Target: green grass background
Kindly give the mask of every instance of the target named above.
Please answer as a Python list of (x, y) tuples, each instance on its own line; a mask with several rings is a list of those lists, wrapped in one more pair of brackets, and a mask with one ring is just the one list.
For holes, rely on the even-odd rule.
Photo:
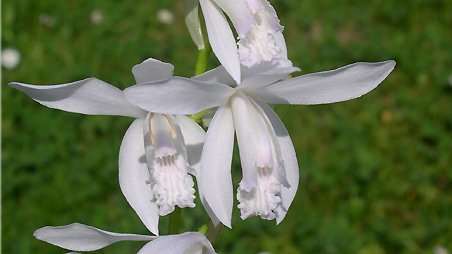
[[(273, 253), (350, 253), (369, 254), (392, 253), (432, 253), (440, 245), (452, 252), (452, 103), (452, 0), (369, 1), (281, 0), (273, 2), (283, 24), (291, 60), (306, 73), (330, 69), (358, 61), (378, 61), (393, 59), (397, 61), (396, 69), (380, 87), (362, 98), (339, 104), (315, 106), (277, 106), (276, 110), (288, 128), (297, 151), (301, 173), (301, 184), (293, 206), (281, 225), (253, 218), (242, 222), (235, 208), (232, 230), (224, 230), (214, 246), (219, 253), (257, 253), (264, 250)], [(22, 54), (20, 65), (12, 70), (2, 69), (2, 248), (5, 253), (65, 253), (63, 250), (38, 241), (32, 237), (33, 230), (46, 225), (61, 225), (80, 222), (116, 232), (148, 233), (123, 197), (117, 182), (119, 145), (126, 129), (132, 120), (124, 117), (79, 115), (45, 108), (6, 84), (12, 81), (40, 84), (64, 83), (90, 77), (98, 77), (122, 89), (134, 83), (130, 67), (151, 56), (175, 64), (177, 75), (192, 76), (196, 59), (196, 51), (183, 23), (183, 1), (48, 0), (44, 1), (18, 0), (4, 0), (2, 8), (2, 47), (14, 47)], [(202, 206), (183, 212), (185, 230), (196, 230), (206, 219)], [(136, 253), (143, 244), (139, 243), (118, 243), (96, 253)], [(157, 21), (156, 12), (164, 7), (175, 13), (175, 23), (166, 26)], [(92, 10), (100, 10), (104, 16), (103, 22), (97, 25), (91, 24), (90, 17)], [(39, 21), (42, 14), (54, 18), (54, 26), (48, 26)], [(234, 168), (236, 183), (241, 175), (236, 153)], [(217, 65), (216, 59), (212, 56), (209, 63), (210, 68)], [(163, 217), (162, 232), (168, 219)]]

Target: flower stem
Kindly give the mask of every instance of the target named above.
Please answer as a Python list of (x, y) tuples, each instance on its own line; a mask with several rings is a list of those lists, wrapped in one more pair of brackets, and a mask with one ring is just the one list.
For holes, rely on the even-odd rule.
[(182, 209), (181, 209), (178, 207), (176, 207), (174, 211), (170, 214), (169, 221), (168, 230), (167, 235), (179, 233), (181, 224), (181, 217)]
[(205, 48), (200, 50), (198, 50), (198, 54), (197, 59), (195, 70), (195, 75), (198, 75), (203, 73), (206, 71), (207, 67), (208, 58), (211, 50), (210, 47), (210, 46), (206, 41), (205, 44)]
[[(205, 40), (205, 48), (198, 51), (197, 61), (196, 64), (195, 71), (195, 75), (198, 75), (204, 73), (207, 69), (208, 58), (210, 54), (211, 50), (209, 43)], [(199, 124), (202, 124), (202, 119), (204, 115), (208, 112), (208, 109), (205, 110), (191, 115), (190, 116), (193, 120)]]
[(219, 234), (222, 230), (223, 228), (223, 224), (220, 223), (216, 228), (210, 219), (208, 225), (208, 230), (206, 234), (205, 234), (208, 240), (209, 240), (213, 245), (216, 240)]

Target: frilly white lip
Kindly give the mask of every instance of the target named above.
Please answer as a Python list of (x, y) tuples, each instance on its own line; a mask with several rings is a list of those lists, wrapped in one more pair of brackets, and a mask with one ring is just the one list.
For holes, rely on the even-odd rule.
[[(299, 180), (299, 170), (294, 148), (286, 129), (279, 118), (267, 104), (293, 104), (304, 105), (333, 103), (357, 98), (376, 88), (390, 73), (394, 68), (395, 62), (391, 60), (382, 62), (372, 63), (359, 62), (333, 70), (299, 76), (294, 78), (287, 78), (291, 72), (298, 70), (290, 65), (266, 64), (251, 68), (243, 67), (241, 71), (242, 80), (241, 84), (230, 84), (235, 80), (229, 75), (226, 67), (219, 67), (191, 79), (176, 77), (155, 82), (144, 83), (125, 90), (125, 98), (143, 109), (166, 114), (187, 114), (196, 113), (207, 108), (218, 107), (217, 111), (210, 123), (201, 158), (201, 167), (197, 177), (200, 191), (203, 196), (204, 205), (214, 220), (219, 220), (226, 226), (231, 227), (233, 192), (231, 177), (231, 164), (234, 135), (234, 129), (237, 134), (244, 178), (241, 183), (240, 191), (251, 193), (259, 186), (273, 186), (267, 193), (273, 193), (266, 204), (256, 204), (252, 195), (240, 193), (242, 216), (259, 215), (264, 218), (275, 218), (278, 224), (283, 220), (297, 191)], [(275, 170), (271, 178), (258, 178), (260, 163)], [(251, 101), (239, 107), (233, 105), (236, 98)], [(260, 152), (255, 152), (258, 144), (266, 144), (271, 147)], [(247, 123), (260, 122), (254, 131), (248, 131)], [(266, 129), (262, 129), (262, 122), (268, 122)]]
[[(159, 214), (167, 214), (173, 211), (175, 206), (184, 207), (193, 207), (194, 191), (192, 178), (187, 172), (196, 175), (195, 169), (199, 169), (202, 146), (205, 136), (205, 131), (191, 119), (185, 116), (179, 116), (155, 114), (154, 120), (145, 121), (146, 116), (149, 116), (149, 112), (126, 100), (123, 91), (103, 81), (93, 78), (83, 80), (65, 84), (45, 86), (32, 85), (20, 83), (11, 83), (10, 86), (29, 95), (32, 99), (47, 107), (76, 113), (92, 115), (117, 115), (131, 117), (135, 119), (128, 129), (121, 144), (119, 156), (119, 183), (124, 196), (146, 226), (153, 233), (158, 235)], [(133, 67), (132, 71), (137, 83), (161, 81), (171, 79), (174, 66), (154, 59), (149, 59)], [(175, 150), (173, 167), (159, 167), (158, 162), (159, 153), (166, 148)], [(157, 123), (154, 129), (159, 131), (157, 138), (164, 139), (170, 143), (171, 147), (167, 147), (168, 144), (153, 144), (147, 141), (149, 134), (145, 133), (144, 129), (149, 129), (149, 122)], [(170, 170), (176, 169), (174, 174), (162, 174), (162, 170)], [(173, 124), (164, 126), (165, 122), (162, 118), (171, 119)], [(170, 189), (166, 184), (171, 183), (178, 182)], [(168, 190), (172, 195), (166, 196), (162, 194)], [(178, 194), (183, 194), (181, 199), (177, 198)], [(163, 128), (168, 128), (166, 136)], [(181, 183), (184, 188), (179, 188)]]
[(49, 226), (41, 228), (35, 231), (34, 236), (38, 239), (59, 247), (69, 250), (85, 252), (98, 250), (117, 242), (124, 241), (144, 241), (148, 242), (137, 254), (153, 253), (166, 254), (172, 254), (179, 253), (192, 254), (205, 253), (214, 254), (216, 253), (211, 244), (204, 235), (197, 232), (187, 232), (182, 234), (161, 236), (155, 236), (132, 234), (115, 233), (78, 223), (74, 223), (68, 225), (55, 227)]

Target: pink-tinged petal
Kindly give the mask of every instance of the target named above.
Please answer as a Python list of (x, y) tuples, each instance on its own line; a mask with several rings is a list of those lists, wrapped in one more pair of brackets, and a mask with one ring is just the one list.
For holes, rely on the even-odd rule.
[(234, 92), (232, 88), (224, 84), (203, 82), (185, 78), (175, 77), (170, 80), (138, 85), (128, 88), (124, 91), (126, 98), (134, 104), (150, 112), (154, 112), (168, 114), (190, 114), (197, 113), (205, 109), (218, 106), (226, 102), (230, 94)]
[(202, 9), (206, 25), (209, 41), (214, 52), (220, 62), (230, 74), (237, 83), (240, 83), (241, 79), (240, 69), (240, 65), (235, 38), (229, 26), (229, 24), (219, 7), (210, 0), (200, 0), (200, 5)]
[(106, 231), (78, 223), (74, 223), (69, 225), (53, 227), (51, 226), (47, 226), (39, 229), (34, 232), (35, 237), (40, 240), (65, 249), (75, 251), (95, 251), (117, 242), (122, 241), (148, 241), (154, 239), (155, 237), (143, 235), (114, 233)]
[[(231, 167), (234, 137), (234, 127), (231, 109), (226, 106), (222, 106), (217, 111), (209, 127), (207, 134), (201, 159), (201, 169), (198, 175), (198, 183), (200, 191), (206, 200), (209, 206), (206, 210), (211, 209), (218, 219), (227, 227), (231, 227), (232, 210), (233, 202), (233, 195), (231, 171)], [(212, 218), (213, 221), (217, 218)]]
[(345, 66), (335, 70), (315, 73), (304, 75), (279, 82), (253, 92), (253, 97), (258, 100), (276, 104), (300, 104), (304, 105), (332, 103), (349, 100), (359, 97), (369, 92), (378, 86), (390, 73), (394, 69), (395, 61), (389, 61), (374, 63), (357, 63)]
[(40, 85), (33, 85), (13, 82), (8, 85), (27, 94), (34, 100), (47, 107), (61, 110), (71, 112), (92, 115), (117, 115), (134, 117), (138, 118), (146, 116), (145, 112), (125, 99), (121, 90), (102, 81), (94, 78), (90, 78), (66, 84), (44, 86)]
[(124, 137), (120, 148), (119, 159), (119, 181), (122, 192), (131, 206), (135, 211), (145, 225), (153, 234), (158, 235), (158, 225), (159, 217), (158, 208), (154, 200), (154, 196), (149, 181), (150, 176), (146, 162), (143, 132), (144, 123), (143, 119), (137, 119), (131, 124)]
[(174, 235), (161, 236), (150, 242), (145, 245), (137, 254), (214, 254), (216, 253), (211, 244), (204, 235), (197, 232), (188, 232), (180, 234)]
[(259, 103), (259, 104), (266, 114), (272, 125), (275, 131), (279, 145), (280, 150), (284, 165), (286, 177), (290, 187), (283, 187), (281, 191), (281, 198), (282, 206), (278, 207), (276, 220), (278, 224), (283, 220), (296, 194), (298, 188), (299, 182), (299, 169), (296, 155), (294, 147), (290, 137), (284, 125), (280, 119), (274, 111), (267, 104), (263, 103)]
[(261, 6), (261, 0), (247, 0), (248, 5), (252, 11), (254, 13), (258, 12), (260, 10)]
[(174, 67), (172, 64), (166, 63), (156, 59), (150, 58), (141, 63), (136, 65), (132, 68), (132, 72), (135, 78), (137, 84), (140, 83), (151, 82), (161, 80), (166, 80), (172, 78), (174, 69)]

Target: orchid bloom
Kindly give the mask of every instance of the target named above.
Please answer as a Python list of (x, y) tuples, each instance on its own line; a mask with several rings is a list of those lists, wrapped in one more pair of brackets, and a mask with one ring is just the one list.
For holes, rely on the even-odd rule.
[[(95, 78), (90, 78), (83, 80), (66, 84), (46, 86), (38, 86), (11, 82), (10, 86), (24, 92), (34, 100), (45, 106), (66, 111), (91, 115), (118, 115), (136, 118), (128, 129), (122, 141), (119, 154), (119, 181), (121, 189), (126, 199), (150, 231), (158, 235), (158, 227), (159, 215), (165, 215), (172, 212), (177, 207), (194, 207), (194, 183), (192, 178), (188, 173), (195, 174), (194, 169), (199, 167), (200, 156), (205, 134), (203, 129), (188, 117), (180, 115), (167, 115), (147, 112), (126, 100), (122, 91), (115, 87)], [(152, 82), (172, 78), (173, 69), (171, 65), (153, 59), (149, 59), (133, 67), (132, 71), (137, 83)]]
[[(283, 28), (280, 23), (275, 10), (267, 0), (199, 0), (200, 5), (202, 10), (211, 47), (220, 62), (230, 74), (236, 83), (240, 83), (241, 77), (240, 64), (250, 67), (260, 64), (278, 61), (290, 62), (287, 58), (287, 51), (285, 41), (282, 34)], [(204, 48), (200, 23), (198, 17), (198, 0), (190, 0), (186, 0), (186, 23), (193, 40), (197, 45), (199, 49)], [(226, 18), (224, 12), (229, 17), (237, 32), (239, 41), (237, 42)]]
[(125, 90), (125, 98), (144, 109), (161, 113), (182, 114), (190, 114), (210, 108), (218, 107), (208, 129), (201, 159), (201, 167), (197, 177), (199, 192), (203, 195), (204, 205), (214, 221), (218, 219), (226, 226), (231, 227), (233, 199), (233, 190), (231, 178), (231, 163), (235, 129), (240, 154), (243, 176), (237, 191), (242, 220), (251, 216), (257, 216), (280, 223), (285, 216), (298, 188), (299, 172), (297, 160), (292, 142), (285, 127), (271, 107), (266, 104), (299, 104), (303, 105), (333, 103), (360, 97), (373, 89), (386, 78), (395, 66), (394, 60), (375, 63), (355, 63), (335, 70), (309, 74), (287, 79), (288, 75), (299, 69), (291, 67), (275, 67), (262, 65), (257, 68), (243, 68), (242, 73), (243, 80), (240, 85), (235, 84), (233, 79), (222, 66), (190, 79), (180, 77), (139, 85)]
[(156, 236), (116, 233), (106, 231), (78, 223), (74, 223), (69, 225), (53, 227), (49, 226), (41, 228), (35, 231), (34, 236), (38, 239), (59, 247), (69, 250), (85, 252), (98, 250), (117, 242), (124, 241), (150, 241), (139, 250), (138, 254), (148, 254), (152, 253), (167, 254), (214, 254), (216, 253), (211, 244), (205, 236), (198, 232), (188, 232), (176, 235)]

